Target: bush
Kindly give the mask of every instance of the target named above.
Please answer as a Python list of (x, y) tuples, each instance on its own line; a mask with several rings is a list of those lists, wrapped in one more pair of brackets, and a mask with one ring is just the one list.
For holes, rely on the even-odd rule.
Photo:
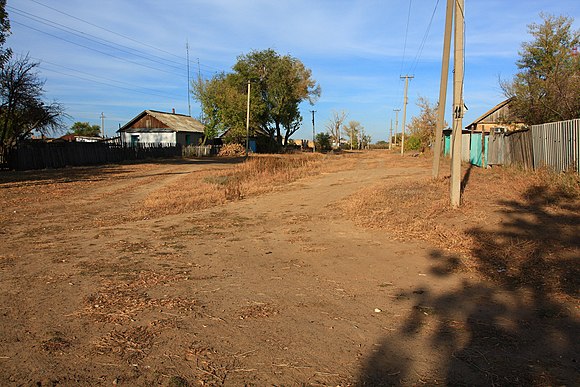
[(331, 138), (329, 134), (324, 132), (323, 132), (316, 134), (316, 149), (320, 151), (326, 151), (331, 149), (332, 148), (331, 143)]

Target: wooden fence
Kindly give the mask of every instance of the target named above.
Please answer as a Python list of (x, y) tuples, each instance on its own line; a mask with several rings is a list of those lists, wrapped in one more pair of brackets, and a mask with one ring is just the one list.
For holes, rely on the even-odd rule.
[(217, 145), (210, 145), (196, 146), (190, 145), (183, 148), (182, 153), (183, 157), (201, 157), (214, 156), (218, 154), (221, 146)]
[(548, 167), (557, 172), (567, 171), (571, 169), (580, 173), (580, 119), (571, 120), (532, 126), (531, 130), (535, 168)]
[(23, 142), (10, 152), (7, 158), (6, 166), (10, 169), (19, 170), (26, 170), (52, 168), (62, 168), (68, 166), (76, 166), (95, 165), (120, 162), (127, 160), (140, 160), (150, 158), (167, 158), (182, 155), (181, 145), (168, 145), (140, 143), (134, 146), (129, 146), (117, 143), (91, 142)]
[(530, 130), (520, 130), (520, 131), (501, 133), (493, 133), (489, 136), (489, 140), (487, 154), (488, 165), (516, 165), (528, 170), (534, 169), (532, 142), (532, 136)]

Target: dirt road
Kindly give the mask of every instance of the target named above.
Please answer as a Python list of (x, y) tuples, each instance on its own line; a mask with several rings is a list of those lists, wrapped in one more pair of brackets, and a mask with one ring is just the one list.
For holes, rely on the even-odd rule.
[[(472, 319), (474, 313), (500, 313), (491, 307), (482, 312), (480, 305), (498, 305), (484, 300), (500, 298), (510, 303), (525, 295), (488, 291), (488, 286), (471, 273), (448, 273), (445, 254), (423, 242), (396, 242), (388, 232), (359, 228), (340, 214), (336, 204), (366, 186), (388, 180), (412, 179), (429, 173), (429, 168), (414, 159), (404, 166), (392, 166), (388, 158), (369, 154), (360, 156), (354, 169), (304, 179), (272, 193), (189, 214), (138, 219), (134, 215), (144, 197), (183, 176), (206, 168), (225, 169), (229, 164), (188, 162), (80, 169), (66, 172), (41, 172), (0, 184), (2, 207), (0, 242), (0, 384), (5, 385), (323, 385), (409, 385), (446, 383), (489, 384), (482, 371), (470, 366), (478, 355), (464, 351), (474, 339), (465, 326), (478, 323)], [(474, 299), (451, 297), (447, 294), (463, 294), (471, 288)], [(574, 378), (574, 366), (562, 370), (564, 378)], [(436, 309), (448, 310), (452, 304), (454, 312), (446, 315)], [(567, 344), (568, 337), (553, 337)], [(440, 300), (441, 306), (428, 301)]]

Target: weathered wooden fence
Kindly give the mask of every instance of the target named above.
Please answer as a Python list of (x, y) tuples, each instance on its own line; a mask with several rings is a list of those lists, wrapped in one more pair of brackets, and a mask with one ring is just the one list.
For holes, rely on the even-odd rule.
[(572, 169), (580, 173), (580, 119), (571, 120), (532, 126), (531, 131), (533, 146), (533, 151), (535, 168), (548, 167), (557, 172), (566, 171)]
[(20, 170), (26, 170), (52, 168), (62, 168), (68, 166), (76, 166), (95, 165), (119, 162), (127, 160), (140, 160), (150, 158), (162, 158), (178, 156), (182, 155), (181, 145), (170, 145), (140, 143), (133, 146), (129, 146), (117, 143), (91, 142), (23, 142), (10, 152), (7, 158), (7, 165), (9, 169)]
[(527, 130), (520, 130), (520, 131), (501, 133), (494, 133), (490, 134), (487, 152), (488, 165), (508, 165), (519, 166), (529, 171), (534, 168), (531, 131)]
[(190, 145), (185, 147), (184, 146), (182, 153), (183, 157), (201, 157), (214, 156), (218, 154), (221, 146), (217, 145), (210, 145), (196, 146)]

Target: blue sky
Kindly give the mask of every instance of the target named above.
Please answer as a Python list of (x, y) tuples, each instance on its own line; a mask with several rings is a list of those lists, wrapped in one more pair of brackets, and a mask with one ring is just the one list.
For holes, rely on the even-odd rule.
[[(310, 110), (316, 110), (316, 130), (322, 131), (334, 111), (346, 111), (349, 120), (359, 121), (375, 142), (387, 138), (390, 120), (396, 118), (393, 109), (402, 108), (404, 83), (399, 75), (413, 75), (408, 91), (407, 122), (418, 113), (416, 98), (423, 96), (434, 102), (438, 99), (442, 44), (446, 0), (194, 0), (138, 1), (108, 0), (8, 0), (7, 9), (11, 23), (12, 34), (5, 44), (17, 54), (26, 54), (40, 62), (40, 75), (45, 81), (46, 99), (62, 102), (69, 117), (68, 126), (78, 120), (100, 125), (100, 114), (104, 112), (106, 134), (111, 137), (116, 129), (145, 109), (188, 113), (186, 42), (189, 43), (190, 73), (193, 78), (200, 72), (206, 79), (221, 71), (229, 71), (240, 54), (269, 48), (298, 58), (309, 68), (322, 89), (322, 96), (315, 106), (302, 104), (303, 126), (293, 138), (310, 138), (312, 131)], [(468, 108), (464, 120), (465, 126), (504, 98), (497, 79), (510, 79), (517, 70), (515, 65), (521, 43), (529, 39), (527, 24), (540, 21), (539, 12), (574, 17), (576, 29), (580, 21), (580, 2), (576, 0), (465, 0), (466, 16), (465, 102)], [(191, 115), (197, 117), (200, 111), (197, 101), (191, 100)]]

